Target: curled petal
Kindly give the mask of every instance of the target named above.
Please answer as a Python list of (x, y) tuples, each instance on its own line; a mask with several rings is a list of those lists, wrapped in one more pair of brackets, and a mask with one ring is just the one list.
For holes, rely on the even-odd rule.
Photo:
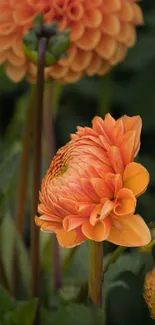
[(133, 162), (129, 164), (128, 164), (124, 172), (123, 179), (123, 186), (127, 188), (131, 189), (135, 196), (138, 196), (142, 194), (146, 189), (148, 185), (149, 181), (149, 174), (147, 170), (140, 164)]
[(131, 217), (123, 219), (123, 218), (118, 219), (114, 218), (112, 220), (111, 230), (107, 239), (108, 241), (118, 245), (130, 247), (137, 247), (146, 245), (150, 242), (151, 238), (151, 235), (149, 229), (140, 215), (132, 215)]
[(57, 239), (60, 245), (64, 248), (70, 248), (79, 245), (85, 241), (87, 239), (81, 231), (80, 227), (79, 229), (68, 231), (63, 230), (65, 229), (61, 229), (57, 234)]
[(63, 227), (66, 232), (67, 230), (67, 232), (76, 228), (83, 224), (85, 219), (83, 218), (71, 216), (68, 216), (64, 218), (63, 221)]
[(39, 227), (41, 231), (51, 233), (55, 232), (53, 233), (55, 233), (61, 229), (62, 229), (62, 223), (58, 222), (50, 221), (44, 221), (46, 220), (42, 219), (42, 217), (38, 218), (36, 215), (35, 218), (35, 222), (36, 226), (38, 226)]
[(121, 217), (132, 215), (134, 213), (136, 205), (136, 201), (135, 197), (132, 192), (132, 191), (126, 188), (121, 188), (117, 194), (116, 199), (116, 204), (113, 211), (117, 216), (123, 216)]
[(89, 221), (86, 221), (82, 226), (82, 231), (85, 236), (89, 239), (100, 242), (101, 241), (105, 240), (108, 237), (111, 225), (110, 219), (107, 217), (104, 221), (104, 222), (101, 221), (97, 222), (95, 226), (92, 226)]

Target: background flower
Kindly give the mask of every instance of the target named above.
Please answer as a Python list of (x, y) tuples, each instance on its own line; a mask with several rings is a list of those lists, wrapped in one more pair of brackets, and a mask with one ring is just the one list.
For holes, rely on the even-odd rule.
[(134, 0), (41, 0), (2, 0), (0, 4), (0, 10), (1, 14), (0, 21), (0, 64), (5, 63), (7, 75), (14, 81), (19, 81), (27, 74), (30, 81), (34, 81), (36, 76), (36, 67), (25, 58), (23, 50), (22, 39), (25, 32), (27, 32), (32, 25), (34, 19), (39, 12), (42, 12), (47, 23), (58, 20), (60, 30), (64, 30), (67, 26), (71, 28), (71, 43), (68, 52), (68, 59), (61, 59), (59, 63), (45, 71), (45, 78), (53, 78), (61, 82), (74, 82), (78, 80), (84, 75), (102, 75), (109, 71), (112, 67), (125, 58), (128, 48), (132, 47), (135, 43), (136, 39), (136, 33), (135, 26), (143, 23), (143, 16), (140, 7), (136, 4)]
[(41, 218), (36, 217), (36, 224), (44, 231), (56, 233), (59, 243), (64, 247), (71, 247), (79, 244), (88, 239), (99, 241), (107, 240), (116, 244), (126, 246), (139, 246), (147, 244), (150, 240), (150, 234), (149, 230), (141, 217), (134, 214), (136, 206), (136, 197), (144, 192), (149, 182), (149, 175), (146, 169), (141, 165), (132, 161), (138, 152), (140, 144), (141, 120), (139, 116), (131, 117), (124, 116), (116, 121), (108, 113), (103, 121), (99, 116), (94, 118), (92, 124), (92, 128), (85, 128), (79, 127), (77, 133), (72, 136), (72, 140), (58, 151), (49, 168), (42, 183), (40, 198), (40, 203), (38, 210), (41, 215)]

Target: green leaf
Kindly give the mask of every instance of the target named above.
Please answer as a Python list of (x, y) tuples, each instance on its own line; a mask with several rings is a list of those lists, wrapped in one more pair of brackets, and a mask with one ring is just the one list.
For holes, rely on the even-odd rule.
[(17, 249), (19, 261), (19, 265), (22, 281), (22, 282), (27, 293), (28, 293), (30, 289), (29, 285), (30, 281), (30, 265), (27, 251), (25, 247), (23, 242), (18, 234), (13, 221), (11, 217), (9, 211), (4, 217), (1, 224), (0, 231), (0, 239), (1, 243), (0, 248), (1, 257), (8, 282), (11, 286), (12, 276), (12, 260), (14, 248), (15, 241), (16, 239), (17, 245)]
[(1, 287), (0, 288), (0, 320), (2, 319), (6, 312), (7, 312), (15, 308), (15, 302), (9, 295), (6, 290)]
[(3, 194), (6, 194), (7, 190), (8, 191), (11, 181), (13, 178), (15, 173), (18, 168), (19, 157), (20, 155), (19, 150), (11, 152), (5, 157), (5, 158), (3, 161), (0, 166), (0, 172), (1, 178), (0, 185), (0, 189)]
[(82, 304), (71, 304), (60, 308), (55, 311), (54, 310), (50, 312), (45, 310), (43, 310), (42, 315), (42, 320), (41, 324), (44, 325), (80, 325), (104, 325), (104, 311), (94, 307), (89, 307)]
[(18, 302), (17, 306), (16, 306), (15, 310), (7, 314), (6, 314), (5, 318), (9, 325), (33, 325), (35, 318), (37, 308), (38, 300), (39, 299), (34, 299), (29, 301), (23, 302)]
[(144, 301), (142, 294), (143, 287), (142, 286), (141, 279), (130, 271), (125, 272), (121, 273), (118, 280), (116, 280), (113, 286), (109, 292), (107, 298), (106, 302), (107, 310), (107, 316), (108, 320), (111, 325), (118, 325), (116, 324), (123, 325), (134, 325), (141, 324), (145, 325), (148, 317), (147, 312), (147, 308)]

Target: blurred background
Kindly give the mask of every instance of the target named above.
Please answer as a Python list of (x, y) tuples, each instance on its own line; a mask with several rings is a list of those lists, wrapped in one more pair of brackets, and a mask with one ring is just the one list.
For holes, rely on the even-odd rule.
[[(145, 26), (138, 29), (138, 39), (134, 48), (130, 50), (125, 61), (104, 77), (85, 78), (76, 84), (61, 86), (55, 86), (55, 93), (56, 103), (54, 117), (54, 128), (56, 144), (56, 149), (65, 144), (69, 139), (69, 134), (75, 132), (77, 125), (90, 127), (92, 118), (96, 115), (103, 117), (109, 111), (115, 119), (124, 114), (141, 116), (143, 120), (143, 125), (141, 141), (141, 148), (138, 160), (149, 170), (151, 177), (150, 185), (147, 191), (138, 201), (138, 211), (148, 223), (155, 221), (155, 0), (142, 1)], [(105, 280), (103, 288), (103, 296), (105, 300), (104, 315), (95, 311), (92, 318), (92, 312), (85, 304), (69, 303), (76, 295), (80, 284), (87, 280), (88, 271), (87, 254), (87, 244), (80, 245), (68, 269), (64, 271), (63, 286), (58, 296), (52, 296), (52, 286), (51, 273), (52, 267), (51, 236), (41, 235), (41, 270), (42, 274), (41, 289), (41, 297), (43, 306), (53, 308), (53, 313), (43, 308), (43, 325), (99, 324), (114, 325), (136, 325), (140, 324), (150, 325), (154, 322), (149, 315), (148, 309), (143, 298), (143, 288), (144, 276), (154, 265), (152, 254), (141, 252), (135, 249), (127, 249), (115, 263), (111, 265), (105, 275)], [(11, 261), (13, 253), (13, 240), (17, 235), (14, 224), (14, 219), (17, 196), (18, 175), (22, 148), (21, 143), (30, 87), (26, 81), (16, 84), (11, 83), (5, 75), (3, 66), (0, 70), (0, 223), (0, 249), (1, 253), (0, 262), (4, 267), (0, 274), (2, 282), (8, 290), (11, 282)], [(19, 288), (19, 299), (27, 299), (29, 292), (30, 263), (29, 263), (31, 199), (31, 163), (29, 176), (30, 182), (28, 189), (26, 212), (26, 221), (24, 241), (18, 238), (18, 252), (20, 263), (21, 282)], [(0, 294), (0, 325), (14, 324), (31, 325), (34, 316), (35, 302), (29, 306), (28, 302), (24, 306), (23, 311), (18, 307), (14, 316), (12, 311), (16, 308), (10, 297), (1, 289)], [(105, 261), (116, 247), (105, 244)], [(44, 148), (43, 157), (42, 176), (44, 174), (48, 165)], [(61, 251), (62, 262), (68, 253), (67, 249)], [(31, 316), (28, 320), (24, 317), (31, 309)]]

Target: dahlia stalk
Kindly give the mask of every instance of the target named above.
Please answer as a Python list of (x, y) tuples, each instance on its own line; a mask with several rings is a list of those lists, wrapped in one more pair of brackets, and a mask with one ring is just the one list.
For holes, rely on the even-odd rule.
[(150, 242), (151, 238), (150, 231), (141, 216), (135, 214), (137, 199), (147, 188), (149, 181), (149, 173), (140, 163), (133, 162), (140, 148), (140, 137), (142, 122), (140, 116), (128, 117), (126, 115), (115, 121), (110, 114), (107, 113), (104, 120), (99, 117), (94, 118), (92, 124), (92, 128), (84, 127), (78, 127), (76, 134), (71, 134), (71, 140), (63, 147), (59, 149), (50, 166), (42, 182), (38, 208), (40, 217), (35, 217), (36, 224), (42, 231), (56, 233), (59, 244), (63, 247), (74, 247), (88, 240), (93, 241), (90, 245), (90, 262), (91, 268), (90, 272), (89, 291), (93, 302), (101, 307), (102, 257), (102, 242), (106, 240), (115, 244), (128, 247), (144, 246)]
[[(33, 183), (33, 192), (32, 209), (33, 215), (36, 214), (39, 194), (40, 184), (41, 162), (41, 140), (42, 128), (43, 106), (44, 82), (44, 74), (45, 56), (47, 45), (47, 39), (43, 36), (39, 41), (39, 55), (38, 66), (37, 85), (36, 104), (34, 118), (34, 160)], [(32, 280), (31, 288), (32, 292), (32, 296), (36, 297), (39, 293), (38, 291), (40, 271), (39, 266), (40, 265), (39, 260), (39, 234), (36, 228), (32, 218), (31, 231), (31, 256), (32, 276), (31, 280)]]
[(102, 306), (102, 293), (103, 273), (103, 244), (102, 242), (90, 241), (89, 254), (90, 264), (89, 283), (89, 294), (91, 298), (93, 303), (101, 308)]

